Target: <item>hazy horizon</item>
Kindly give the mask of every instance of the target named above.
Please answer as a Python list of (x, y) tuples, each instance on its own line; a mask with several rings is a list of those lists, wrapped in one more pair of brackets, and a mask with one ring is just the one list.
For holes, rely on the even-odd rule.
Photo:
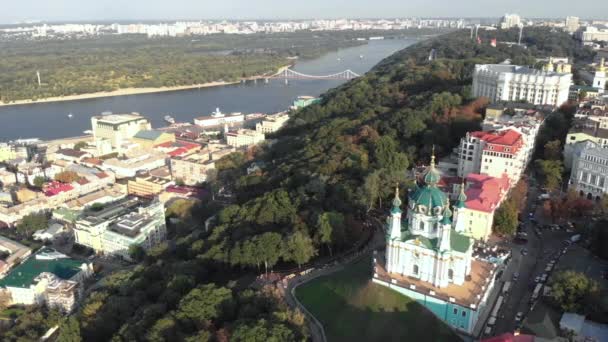
[(108, 0), (103, 3), (83, 0), (55, 0), (42, 3), (38, 0), (8, 0), (0, 14), (0, 24), (9, 24), (31, 21), (138, 21), (205, 20), (231, 19), (236, 20), (280, 20), (346, 18), (384, 18), (415, 17), (456, 18), (496, 18), (508, 13), (516, 13), (525, 18), (562, 18), (569, 15), (590, 19), (604, 19), (600, 15), (608, 16), (608, 1), (594, 0), (579, 4), (573, 9), (571, 1), (561, 0), (548, 1), (540, 0), (534, 2), (521, 0), (509, 1), (485, 0), (471, 0), (464, 3), (456, 3), (446, 0), (437, 0), (430, 2), (423, 0), (412, 0), (405, 2), (401, 0), (350, 0), (347, 5), (336, 0), (309, 0), (297, 3), (274, 0), (232, 0), (222, 3), (206, 0), (174, 0), (169, 4), (156, 0), (132, 0), (128, 1)]

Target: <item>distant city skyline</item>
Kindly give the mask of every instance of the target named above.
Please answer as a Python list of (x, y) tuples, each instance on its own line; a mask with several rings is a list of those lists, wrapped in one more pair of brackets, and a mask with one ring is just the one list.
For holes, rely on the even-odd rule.
[(572, 2), (564, 0), (539, 0), (535, 1), (521, 0), (508, 1), (488, 0), (472, 0), (456, 3), (446, 0), (429, 1), (425, 0), (374, 0), (350, 0), (345, 5), (343, 1), (333, 0), (310, 0), (302, 2), (288, 2), (276, 0), (233, 0), (221, 2), (209, 0), (175, 0), (169, 3), (156, 0), (133, 0), (127, 1), (109, 0), (105, 1), (61, 0), (46, 1), (34, 0), (7, 0), (0, 12), (0, 24), (7, 24), (30, 21), (96, 21), (119, 20), (180, 20), (203, 19), (295, 19), (354, 18), (437, 17), (466, 17), (470, 18), (487, 17), (499, 17), (506, 13), (516, 13), (525, 18), (564, 18), (569, 15), (592, 19), (603, 19), (602, 15), (608, 17), (608, 1), (592, 0), (572, 6)]

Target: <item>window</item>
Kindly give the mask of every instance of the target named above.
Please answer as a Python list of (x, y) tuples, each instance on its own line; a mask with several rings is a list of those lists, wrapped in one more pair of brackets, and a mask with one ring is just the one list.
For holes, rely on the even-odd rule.
[(418, 265), (414, 265), (413, 268), (413, 274), (417, 276), (419, 273), (419, 269)]
[(463, 310), (462, 313), (462, 317), (466, 317), (466, 311)]
[(449, 269), (448, 272), (448, 277), (449, 281), (453, 281), (453, 279), (454, 273), (452, 269)]
[(453, 309), (453, 314), (456, 315), (458, 314), (458, 309), (456, 308)]
[(419, 228), (420, 230), (424, 230), (424, 222), (420, 222)]

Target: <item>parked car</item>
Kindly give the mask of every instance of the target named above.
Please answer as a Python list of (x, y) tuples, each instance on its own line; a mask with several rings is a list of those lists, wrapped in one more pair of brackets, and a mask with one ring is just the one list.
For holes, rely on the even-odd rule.
[(540, 276), (536, 276), (534, 280), (534, 283), (539, 283), (541, 279), (541, 277)]
[(528, 250), (525, 248), (521, 250), (521, 254), (525, 256), (528, 254)]
[(523, 312), (518, 312), (515, 317), (515, 321), (518, 322), (520, 322), (522, 320), (523, 316)]
[(517, 281), (519, 277), (519, 273), (517, 272), (515, 272), (512, 277), (513, 282), (514, 281)]

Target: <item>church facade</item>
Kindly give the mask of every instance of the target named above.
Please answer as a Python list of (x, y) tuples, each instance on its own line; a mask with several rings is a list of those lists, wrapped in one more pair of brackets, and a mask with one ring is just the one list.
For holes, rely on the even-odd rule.
[(415, 299), (455, 329), (468, 334), (473, 334), (479, 318), (494, 283), (495, 266), (473, 258), (474, 240), (470, 232), (465, 231), (466, 224), (459, 222), (459, 214), (464, 214), (466, 197), (462, 185), (460, 194), (452, 209), (448, 196), (436, 186), (440, 181), (440, 174), (435, 168), (434, 155), (430, 167), (425, 171), (422, 181), (409, 193), (406, 212), (402, 212), (402, 202), (397, 188), (390, 213), (387, 219), (386, 234), (387, 243), (384, 255), (375, 254), (374, 282), (393, 288), (399, 292)]

